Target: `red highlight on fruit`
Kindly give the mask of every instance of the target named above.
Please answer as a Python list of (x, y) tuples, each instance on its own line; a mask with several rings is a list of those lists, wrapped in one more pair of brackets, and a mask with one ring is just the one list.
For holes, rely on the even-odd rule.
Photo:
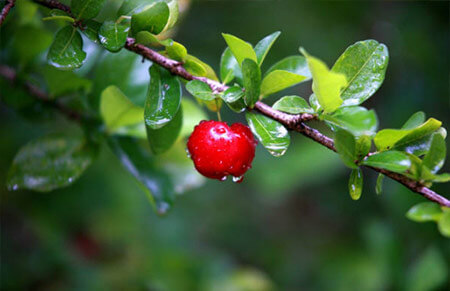
[(187, 145), (188, 154), (193, 161), (196, 169), (203, 175), (209, 178), (216, 179), (223, 181), (231, 174), (234, 182), (241, 182), (246, 171), (250, 169), (255, 155), (255, 149), (257, 142), (248, 126), (239, 123), (235, 123), (230, 126), (225, 122), (215, 121), (201, 121), (195, 128), (188, 140)]

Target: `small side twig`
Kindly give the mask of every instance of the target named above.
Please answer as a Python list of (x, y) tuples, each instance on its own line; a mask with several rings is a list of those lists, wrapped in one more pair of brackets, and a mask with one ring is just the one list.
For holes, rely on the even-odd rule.
[(3, 23), (10, 11), (14, 6), (15, 4), (15, 0), (9, 0), (5, 1), (7, 2), (0, 13), (0, 27), (1, 27)]

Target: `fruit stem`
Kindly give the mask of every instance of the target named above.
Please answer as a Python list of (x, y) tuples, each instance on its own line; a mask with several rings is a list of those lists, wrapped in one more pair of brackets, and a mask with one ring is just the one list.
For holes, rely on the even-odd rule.
[(218, 121), (222, 121), (220, 111), (219, 103), (217, 97), (215, 100), (217, 111), (217, 115)]

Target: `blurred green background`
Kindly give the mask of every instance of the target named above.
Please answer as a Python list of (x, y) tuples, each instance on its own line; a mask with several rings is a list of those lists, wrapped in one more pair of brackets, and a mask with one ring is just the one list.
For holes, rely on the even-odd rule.
[[(414, 223), (404, 216), (412, 205), (425, 200), (386, 178), (383, 195), (377, 196), (374, 191), (376, 175), (366, 170), (365, 187), (361, 200), (352, 202), (347, 191), (348, 170), (340, 162), (338, 156), (301, 136), (292, 133), (291, 147), (282, 158), (273, 158), (259, 145), (253, 166), (242, 183), (207, 181), (204, 186), (180, 195), (170, 213), (164, 217), (157, 216), (138, 185), (106, 147), (102, 148), (98, 159), (74, 186), (45, 194), (26, 191), (7, 192), (5, 184), (7, 170), (18, 148), (29, 140), (57, 130), (74, 130), (73, 126), (59, 117), (51, 117), (42, 122), (24, 118), (0, 101), (0, 158), (1, 290), (200, 290), (204, 291), (303, 290), (449, 290), (450, 242), (439, 234), (434, 223)], [(372, 38), (386, 44), (390, 52), (390, 61), (384, 85), (364, 106), (377, 110), (381, 128), (401, 126), (412, 113), (421, 110), (450, 126), (449, 77), (450, 73), (449, 2), (405, 2), (237, 1), (193, 1), (189, 6), (173, 38), (188, 47), (190, 53), (201, 58), (217, 70), (225, 44), (220, 33), (229, 32), (253, 43), (275, 30), (281, 30), (282, 34), (265, 61), (264, 69), (283, 57), (297, 53), (300, 45), (331, 66), (346, 47), (357, 41)], [(17, 7), (9, 17), (16, 17), (0, 31), (2, 51), (19, 31), (12, 27), (21, 11)], [(309, 97), (310, 82), (284, 92)], [(245, 119), (224, 108), (222, 112), (224, 119), (231, 122)], [(440, 184), (433, 189), (449, 197), (450, 184)], [(101, 17), (108, 17), (120, 1), (111, 1)], [(18, 62), (1, 53), (1, 62), (17, 66)], [(87, 51), (94, 59), (98, 50), (92, 44)], [(146, 74), (148, 62), (136, 73)], [(32, 37), (27, 45), (37, 45)], [(56, 26), (49, 25), (52, 36)], [(121, 71), (110, 71), (120, 77)], [(449, 172), (449, 163), (442, 170)]]

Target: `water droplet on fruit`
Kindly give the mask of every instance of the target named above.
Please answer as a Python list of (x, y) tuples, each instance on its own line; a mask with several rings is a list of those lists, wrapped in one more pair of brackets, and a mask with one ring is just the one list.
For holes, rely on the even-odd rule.
[(227, 178), (227, 176), (224, 176), (220, 178), (221, 181), (225, 181)]
[(222, 165), (223, 163), (223, 161), (221, 159), (219, 162), (219, 165)]
[(243, 180), (244, 176), (234, 177), (233, 175), (232, 181), (236, 183), (241, 183)]
[(222, 134), (226, 132), (226, 129), (222, 127), (220, 127), (216, 129), (216, 132), (220, 134)]

